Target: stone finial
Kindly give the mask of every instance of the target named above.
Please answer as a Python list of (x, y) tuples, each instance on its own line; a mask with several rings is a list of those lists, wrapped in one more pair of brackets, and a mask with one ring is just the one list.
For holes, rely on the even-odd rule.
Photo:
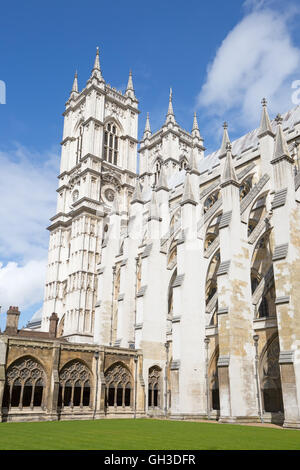
[(168, 111), (166, 117), (166, 125), (169, 122), (175, 123), (175, 118), (172, 101), (172, 88), (170, 88), (169, 99)]
[(145, 126), (143, 137), (144, 138), (149, 137), (151, 134), (151, 130), (149, 116), (149, 112), (147, 112), (147, 114)]
[(223, 125), (223, 130), (224, 128), (222, 142), (220, 152), (220, 157), (218, 158), (222, 158), (224, 156), (225, 156), (227, 149), (227, 144), (230, 143), (230, 139), (228, 133), (228, 126), (227, 122), (224, 122)]
[(163, 164), (161, 167), (161, 168), (158, 180), (156, 191), (163, 190), (169, 191), (168, 184), (165, 172), (165, 168)]
[(200, 139), (201, 139), (201, 137), (198, 124), (196, 112), (194, 112), (193, 124), (192, 131), (192, 137), (196, 137)]
[(95, 77), (101, 81), (104, 81), (101, 70), (100, 63), (99, 52), (99, 48), (97, 45), (96, 51), (96, 55), (93, 69), (92, 70), (92, 77)]
[(239, 186), (235, 172), (232, 160), (232, 144), (229, 142), (227, 142), (226, 147), (226, 158), (223, 171), (221, 177), (221, 187), (227, 186), (229, 184), (233, 184), (237, 186)]
[(267, 109), (267, 101), (264, 97), (261, 102), (263, 108), (261, 118), (259, 131), (258, 136), (258, 138), (262, 138), (266, 135), (271, 135), (269, 136), (274, 137), (270, 120)]
[(289, 152), (287, 143), (283, 132), (282, 125), (283, 120), (282, 115), (278, 114), (275, 119), (277, 126), (275, 140), (274, 153), (273, 158), (270, 163), (274, 163), (282, 159), (286, 159), (292, 163), (293, 163), (293, 159), (290, 154)]
[(78, 75), (76, 70), (74, 77), (73, 85), (72, 88), (71, 93), (78, 93)]
[(132, 76), (132, 72), (130, 69), (129, 74), (129, 76), (126, 90), (125, 95), (133, 99), (135, 99), (135, 95), (134, 90)]
[(190, 204), (195, 205), (198, 203), (197, 202), (193, 193), (191, 184), (190, 179), (190, 175), (188, 170), (186, 173), (184, 184), (184, 189), (182, 198), (180, 204), (182, 206), (189, 203)]
[(137, 202), (143, 204), (144, 204), (144, 202), (142, 196), (140, 183), (138, 177), (136, 180), (136, 184), (135, 188), (131, 202), (131, 204), (133, 204)]

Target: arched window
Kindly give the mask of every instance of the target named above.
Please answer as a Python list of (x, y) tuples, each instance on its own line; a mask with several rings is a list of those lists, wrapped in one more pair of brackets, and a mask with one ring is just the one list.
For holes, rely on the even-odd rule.
[(104, 135), (104, 160), (115, 165), (119, 164), (118, 163), (119, 143), (118, 131), (116, 125), (111, 122), (106, 124)]
[(161, 370), (158, 366), (154, 366), (149, 369), (148, 382), (148, 407), (160, 407), (161, 395)]
[(82, 155), (82, 145), (83, 133), (83, 129), (82, 125), (80, 125), (79, 130), (79, 134), (77, 138), (76, 158), (76, 165), (78, 164), (80, 159)]
[(14, 362), (8, 369), (6, 378), (7, 377), (3, 400), (3, 407), (7, 408), (16, 407), (22, 408), (27, 407), (33, 408), (43, 406), (44, 390), (46, 379), (45, 373), (42, 367), (38, 362), (31, 358), (22, 358)]
[(217, 191), (207, 197), (204, 203), (204, 214), (210, 209), (219, 198), (220, 194), (220, 191)]
[(72, 407), (77, 406), (83, 407), (84, 406), (90, 406), (90, 390), (91, 374), (88, 368), (82, 362), (74, 360), (64, 366), (59, 375), (59, 389), (58, 406), (62, 408), (68, 406)]
[(282, 394), (281, 381), (279, 363), (279, 356), (280, 350), (278, 337), (276, 337), (269, 344), (262, 358), (260, 370), (262, 395), (263, 408), (265, 412), (283, 412), (283, 407)]
[(105, 373), (106, 389), (106, 406), (123, 407), (127, 407), (132, 406), (132, 379), (131, 375), (129, 371), (124, 365), (120, 363), (116, 363), (109, 368)]
[(218, 372), (217, 368), (217, 364), (219, 356), (219, 350), (218, 346), (217, 346), (214, 352), (210, 361), (209, 369), (208, 370), (208, 374), (210, 394), (210, 406), (211, 410), (220, 410), (219, 389)]

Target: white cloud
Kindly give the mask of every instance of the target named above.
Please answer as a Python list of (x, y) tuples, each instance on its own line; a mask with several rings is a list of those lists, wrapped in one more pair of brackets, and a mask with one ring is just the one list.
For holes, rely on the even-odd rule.
[(229, 119), (233, 126), (241, 127), (258, 126), (260, 111), (260, 102), (263, 97), (268, 98), (271, 113), (286, 111), (293, 106), (291, 99), (291, 91), (292, 75), (296, 73), (300, 63), (300, 49), (294, 46), (292, 42), (289, 26), (290, 15), (280, 13), (274, 9), (265, 8), (266, 2), (250, 0), (246, 6), (252, 6), (252, 11), (245, 16), (228, 34), (217, 51), (215, 58), (208, 68), (206, 81), (198, 97), (198, 105), (205, 108), (210, 115)]
[(33, 260), (29, 261), (23, 266), (18, 265), (16, 262), (8, 262), (5, 267), (1, 262), (0, 265), (0, 299), (3, 313), (5, 313), (10, 305), (17, 305), (23, 311), (41, 301), (43, 297), (45, 276), (47, 262), (46, 258), (41, 260)]
[(49, 237), (49, 232), (45, 229), (49, 223), (49, 218), (55, 213), (57, 178), (59, 158), (55, 151), (44, 154), (38, 154), (17, 144), (13, 149), (6, 151), (0, 151), (0, 164), (1, 168), (0, 177), (0, 219), (1, 223), (0, 238), (0, 303), (2, 307), (2, 312), (5, 313), (10, 305), (18, 305), (22, 313), (42, 302), (43, 297)]
[(49, 152), (45, 156), (34, 153), (23, 147), (19, 146), (7, 152), (0, 151), (0, 165), (1, 169), (0, 176), (0, 218), (1, 222), (0, 239), (0, 259), (17, 259), (25, 262), (31, 259), (39, 259), (44, 256), (47, 249), (49, 235), (46, 229), (49, 219), (55, 212), (58, 163), (60, 158), (53, 152)]

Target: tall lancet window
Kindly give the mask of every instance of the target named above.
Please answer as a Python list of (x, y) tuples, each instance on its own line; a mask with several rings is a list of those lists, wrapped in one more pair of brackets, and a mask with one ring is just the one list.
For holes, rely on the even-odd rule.
[(77, 138), (77, 142), (76, 157), (76, 165), (78, 164), (80, 159), (82, 155), (82, 143), (83, 133), (83, 129), (82, 125), (80, 125), (79, 130), (79, 134)]
[(119, 143), (118, 131), (116, 125), (113, 123), (108, 123), (105, 128), (104, 137), (104, 160), (115, 165), (117, 165), (118, 161)]
[(157, 161), (155, 165), (155, 172), (154, 177), (155, 175), (155, 182), (154, 180), (155, 185), (157, 185), (159, 178), (161, 169), (161, 165), (160, 161)]

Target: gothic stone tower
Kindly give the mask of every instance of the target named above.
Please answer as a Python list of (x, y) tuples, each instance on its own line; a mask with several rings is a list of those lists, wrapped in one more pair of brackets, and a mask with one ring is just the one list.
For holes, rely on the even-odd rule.
[(108, 228), (110, 211), (113, 204), (119, 207), (122, 213), (128, 213), (128, 201), (135, 185), (138, 123), (138, 101), (135, 97), (131, 72), (125, 94), (107, 84), (102, 75), (99, 58), (99, 51), (97, 47), (95, 63), (85, 88), (79, 93), (76, 72), (71, 93), (65, 107), (61, 159), (56, 214), (51, 218), (48, 263), (41, 330), (48, 331), (50, 315), (55, 311), (59, 317), (58, 332), (73, 342), (91, 342), (93, 337), (94, 320), (97, 286), (97, 265), (100, 261), (102, 240)]

